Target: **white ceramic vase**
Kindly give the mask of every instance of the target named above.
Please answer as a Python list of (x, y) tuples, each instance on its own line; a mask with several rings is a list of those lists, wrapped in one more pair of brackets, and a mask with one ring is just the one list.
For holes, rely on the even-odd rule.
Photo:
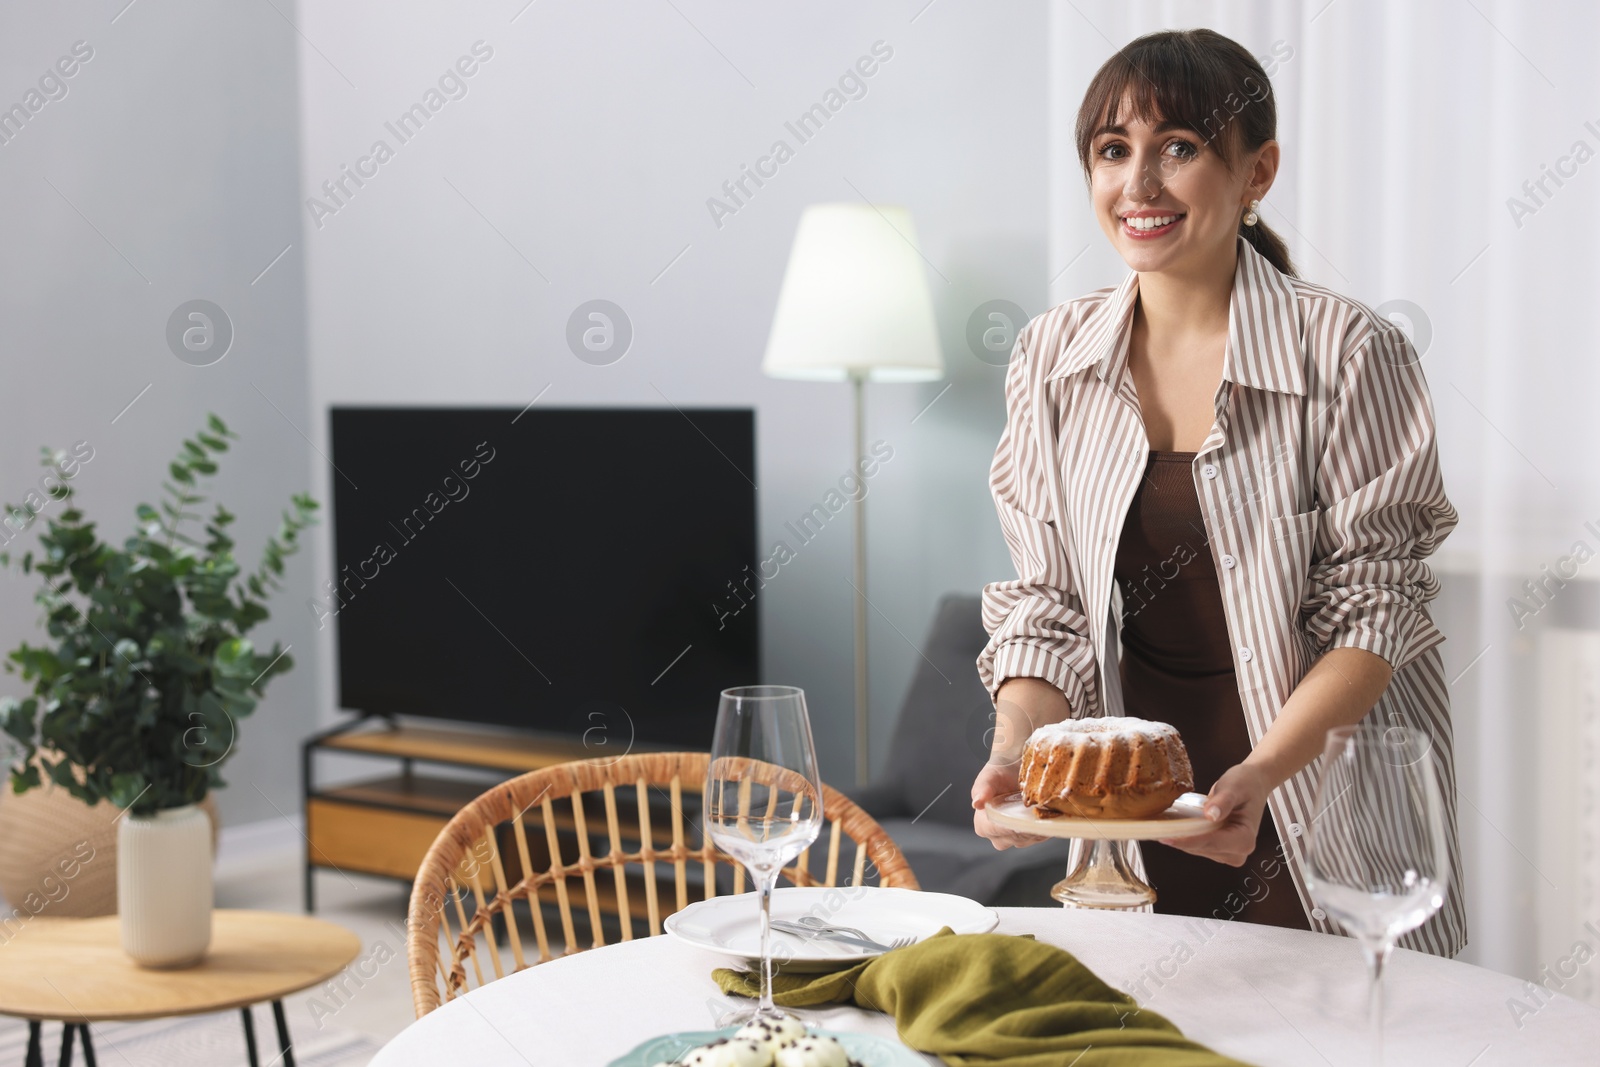
[(200, 962), (210, 945), (213, 902), (213, 862), (210, 820), (197, 805), (187, 805), (146, 816), (124, 815), (119, 824), (117, 870), (119, 923), (123, 949), (137, 964), (153, 968), (180, 968)]

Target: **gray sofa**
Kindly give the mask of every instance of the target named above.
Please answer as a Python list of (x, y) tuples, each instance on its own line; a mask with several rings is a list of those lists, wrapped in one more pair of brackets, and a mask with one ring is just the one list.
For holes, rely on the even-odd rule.
[(882, 825), (907, 859), (923, 890), (955, 893), (992, 906), (1052, 906), (1048, 891), (1066, 872), (1070, 842), (1057, 839), (1026, 848), (999, 851), (972, 830), (971, 784), (986, 758), (994, 708), (977, 674), (975, 660), (987, 642), (978, 597), (950, 594), (941, 599), (898, 718), (884, 772), (869, 784), (847, 793)]

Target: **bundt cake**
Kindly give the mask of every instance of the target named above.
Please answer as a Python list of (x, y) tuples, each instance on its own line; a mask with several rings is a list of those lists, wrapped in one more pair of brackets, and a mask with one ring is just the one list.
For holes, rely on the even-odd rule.
[(1147, 818), (1163, 812), (1184, 793), (1193, 789), (1193, 775), (1189, 758), (1177, 730), (1169, 724), (1128, 717), (1093, 717), (1048, 724), (1035, 730), (1024, 745), (1019, 776), (1024, 802), (1041, 817), (1070, 816), (1090, 818)]

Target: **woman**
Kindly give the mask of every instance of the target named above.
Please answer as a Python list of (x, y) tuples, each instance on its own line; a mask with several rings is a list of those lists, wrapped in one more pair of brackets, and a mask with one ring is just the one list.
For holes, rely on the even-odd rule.
[(1200, 836), (1146, 845), (1140, 854), (1161, 911), (1339, 932), (1305, 892), (1305, 832), (1326, 730), (1368, 717), (1425, 731), (1439, 759), (1446, 799), (1451, 880), (1443, 910), (1398, 943), (1452, 957), (1466, 944), (1448, 702), (1435, 627), (1425, 606), (1439, 588), (1425, 560), (1457, 522), (1439, 476), (1429, 395), (1410, 341), (1363, 304), (1296, 277), (1282, 242), (1258, 217), (1279, 165), (1273, 100), (1263, 68), (1238, 44), (1207, 29), (1149, 34), (1120, 51), (1094, 77), (1077, 117), (1077, 144), (1098, 223), (1132, 270), (1123, 283), (1065, 303), (1032, 320), (1019, 335), (1006, 376), (1007, 423), (991, 468), (991, 488), (1019, 578), (985, 586), (982, 605), (990, 639), (977, 665), (998, 711), (992, 756), (972, 787), (976, 831), (1000, 849), (1039, 841), (995, 826), (983, 812), (989, 799), (1016, 791), (1020, 748), (1035, 726), (1069, 717), (1124, 714), (1174, 723), (1184, 739), (1215, 828)]

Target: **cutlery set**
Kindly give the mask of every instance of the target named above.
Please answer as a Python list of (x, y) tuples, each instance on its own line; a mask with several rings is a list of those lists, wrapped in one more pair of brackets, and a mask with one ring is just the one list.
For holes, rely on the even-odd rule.
[(884, 952), (910, 945), (918, 939), (912, 936), (901, 937), (886, 944), (871, 938), (859, 929), (831, 925), (814, 916), (804, 916), (796, 921), (771, 919), (771, 929), (809, 940), (820, 939), (858, 946), (869, 950)]

